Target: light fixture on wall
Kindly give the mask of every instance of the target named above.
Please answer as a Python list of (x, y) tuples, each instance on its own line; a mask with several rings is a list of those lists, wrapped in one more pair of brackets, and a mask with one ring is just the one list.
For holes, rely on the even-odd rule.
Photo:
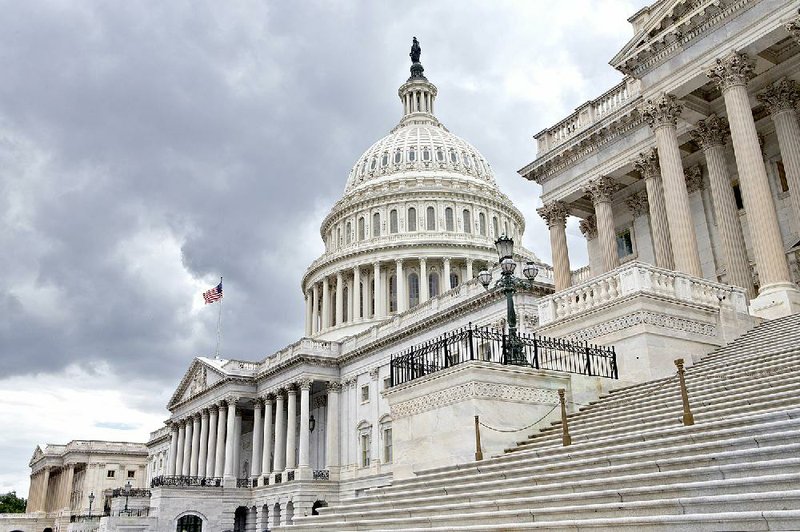
[(311, 415), (309, 419), (309, 431), (312, 432), (314, 431), (316, 425), (316, 421), (313, 415)]

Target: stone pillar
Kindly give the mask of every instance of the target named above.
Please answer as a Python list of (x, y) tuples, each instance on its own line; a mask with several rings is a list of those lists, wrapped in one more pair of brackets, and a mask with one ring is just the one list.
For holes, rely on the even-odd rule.
[(61, 491), (58, 509), (70, 509), (70, 502), (74, 477), (74, 472), (75, 464), (66, 464), (65, 469), (61, 471), (64, 476), (63, 484), (63, 488)]
[(443, 277), (444, 277), (442, 285), (444, 287), (443, 292), (449, 291), (452, 287), (450, 281), (450, 258), (443, 258)]
[(727, 120), (713, 114), (697, 123), (697, 129), (692, 131), (692, 136), (703, 150), (708, 168), (712, 199), (719, 234), (721, 239), (728, 284), (746, 288), (750, 297), (753, 297), (753, 285), (746, 248), (734, 195), (725, 159), (724, 146), (728, 131)]
[(310, 468), (310, 463), (309, 455), (310, 443), (309, 419), (310, 417), (310, 394), (311, 380), (303, 380), (299, 382), (300, 392), (300, 411), (299, 434), (299, 457), (298, 468)]
[(466, 261), (466, 278), (463, 282), (468, 282), (474, 278), (473, 271), (473, 259), (467, 258)]
[(296, 469), (296, 450), (297, 396), (297, 392), (295, 388), (289, 388), (287, 391), (287, 413), (286, 436), (286, 461), (285, 466), (287, 470)]
[(306, 291), (305, 296), (306, 307), (305, 318), (305, 336), (308, 337), (312, 335), (312, 330), (311, 326), (312, 322), (312, 302), (311, 293), (308, 291)]
[(240, 458), (241, 450), (242, 421), (243, 413), (242, 409), (237, 409), (234, 426), (234, 458), (233, 462), (234, 478), (245, 478), (249, 475), (247, 471), (242, 472), (242, 476), (239, 476), (240, 474), (239, 466), (241, 462)]
[(323, 287), (322, 294), (322, 300), (321, 304), (322, 310), (322, 321), (320, 330), (327, 330), (330, 326), (330, 292), (329, 281), (327, 277), (325, 277), (322, 282)]
[(398, 313), (404, 312), (408, 307), (408, 298), (406, 294), (406, 281), (402, 259), (398, 259), (396, 262), (396, 298), (397, 304), (396, 308)]
[(208, 453), (208, 424), (209, 414), (207, 409), (203, 409), (201, 413), (199, 440), (199, 448), (197, 472), (197, 476), (202, 477), (206, 477), (206, 469)]
[(183, 475), (183, 461), (185, 442), (185, 420), (177, 420), (178, 430), (178, 441), (176, 451), (176, 475)]
[(199, 449), (200, 439), (200, 428), (201, 422), (199, 413), (192, 416), (192, 422), (193, 428), (191, 441), (190, 476), (197, 476), (198, 472)]
[(38, 505), (39, 511), (47, 511), (47, 502), (48, 498), (49, 484), (51, 468), (50, 466), (45, 466), (44, 471), (40, 495), (40, 499)]
[(191, 452), (193, 436), (193, 417), (190, 416), (185, 422), (185, 436), (183, 450), (183, 459), (182, 476), (191, 476)]
[[(597, 224), (597, 230), (602, 259), (602, 274), (619, 266), (619, 260), (616, 241), (616, 234), (611, 203), (611, 199), (617, 187), (615, 182), (610, 177), (602, 177), (588, 181), (584, 190), (592, 199), (594, 205)], [(554, 255), (554, 267), (555, 265), (555, 253)]]
[(284, 470), (285, 466), (286, 440), (286, 414), (284, 410), (284, 398), (283, 391), (279, 390), (276, 394), (275, 427), (275, 441), (273, 471), (280, 472)]
[(675, 270), (697, 277), (702, 277), (702, 273), (696, 237), (694, 229), (678, 143), (676, 124), (682, 108), (673, 95), (664, 94), (654, 100), (649, 100), (641, 111), (644, 118), (651, 127), (655, 134), (667, 216), (675, 266)]
[(256, 398), (254, 405), (254, 417), (252, 449), (251, 470), (250, 474), (252, 478), (257, 478), (261, 475), (262, 467), (261, 463), (262, 457), (262, 440), (263, 436), (262, 417), (262, 403), (260, 398)]
[(571, 286), (571, 272), (565, 230), (568, 213), (567, 208), (565, 203), (560, 201), (553, 201), (537, 209), (538, 214), (545, 220), (549, 229), (552, 255), (555, 287), (556, 291), (565, 290)]
[(352, 301), (352, 311), (349, 317), (351, 322), (355, 322), (361, 319), (362, 317), (361, 309), (362, 305), (361, 282), (360, 267), (357, 266), (353, 268), (353, 278)]
[(767, 107), (773, 121), (789, 188), (796, 234), (800, 235), (800, 125), (797, 117), (796, 106), (800, 96), (797, 84), (794, 80), (783, 79), (758, 95), (758, 99)]
[(226, 399), (227, 405), (227, 422), (225, 448), (225, 460), (224, 475), (225, 479), (236, 479), (237, 469), (237, 464), (235, 464), (236, 426), (236, 409), (237, 397), (230, 397)]
[(722, 91), (728, 116), (744, 205), (747, 212), (760, 283), (759, 297), (766, 296), (757, 304), (754, 300), (752, 309), (756, 314), (765, 309), (764, 317), (776, 317), (792, 313), (800, 304), (800, 294), (791, 279), (785, 254), (776, 211), (762, 156), (746, 86), (747, 82), (753, 74), (753, 65), (746, 55), (735, 52), (718, 61), (706, 74), (719, 85)]
[(381, 274), (380, 263), (376, 262), (373, 266), (374, 273), (373, 274), (373, 287), (374, 309), (374, 317), (381, 317), (385, 316), (382, 306), (382, 293), (380, 289), (380, 276)]
[(341, 325), (343, 320), (343, 294), (344, 286), (342, 274), (341, 272), (337, 272), (336, 277), (336, 289), (335, 306), (336, 304), (335, 313), (335, 318), (337, 326)]
[(634, 161), (634, 167), (641, 175), (645, 182), (649, 207), (651, 231), (656, 264), (657, 267), (673, 270), (675, 268), (672, 250), (672, 244), (669, 231), (666, 207), (659, 166), (657, 152), (654, 148), (648, 152), (639, 154), (638, 159)]
[(312, 330), (312, 334), (318, 333), (319, 329), (319, 297), (318, 284), (314, 283), (312, 290)]
[(209, 409), (208, 441), (207, 446), (207, 455), (205, 472), (205, 476), (212, 477), (215, 475), (215, 467), (217, 434), (218, 430), (217, 426), (218, 416), (218, 409), (216, 405), (212, 405)]
[(225, 403), (221, 402), (218, 408), (219, 412), (219, 417), (217, 427), (216, 448), (215, 453), (214, 476), (216, 478), (223, 478), (225, 467), (225, 457), (227, 426), (227, 411)]
[(326, 466), (329, 470), (339, 466), (339, 398), (342, 387), (341, 383), (337, 382), (329, 382), (327, 387), (328, 395), (326, 437)]
[(176, 475), (176, 469), (178, 445), (178, 431), (179, 433), (178, 425), (174, 422), (170, 422), (171, 431), (171, 435), (167, 473), (168, 476), (172, 476)]
[(420, 293), (420, 303), (423, 303), (430, 299), (429, 288), (429, 283), (427, 271), (427, 263), (426, 258), (419, 258), (420, 266), (420, 287), (419, 285)]
[(271, 460), (272, 456), (273, 424), (273, 402), (272, 395), (270, 394), (264, 397), (264, 413), (263, 436), (262, 465), (261, 476), (267, 476), (272, 470), (272, 464)]

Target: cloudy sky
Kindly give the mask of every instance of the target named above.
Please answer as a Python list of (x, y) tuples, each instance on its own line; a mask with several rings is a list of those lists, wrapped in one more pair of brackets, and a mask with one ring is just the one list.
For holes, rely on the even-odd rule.
[[(91, 438), (142, 441), (168, 416), (164, 406), (193, 356), (213, 354), (217, 308), (205, 307), (199, 294), (225, 276), (223, 355), (256, 361), (298, 338), (303, 331), (302, 271), (322, 250), (318, 226), (343, 189), (348, 171), (361, 153), (398, 122), (401, 109), (395, 90), (408, 77), (410, 37), (420, 38), (427, 77), (438, 86), (437, 114), (450, 130), (473, 143), (493, 165), (500, 186), (527, 216), (526, 246), (550, 261), (547, 232), (537, 214), (539, 187), (520, 178), (515, 171), (536, 157), (532, 135), (562, 118), (583, 101), (597, 96), (622, 78), (606, 63), (633, 33), (625, 20), (647, 0), (477, 1), (248, 2), (176, 1), (164, 2), (0, 1), (0, 322), (0, 493), (13, 488), (28, 496), (28, 461), (36, 444)], [(573, 266), (586, 264), (585, 244), (573, 220), (568, 229)]]

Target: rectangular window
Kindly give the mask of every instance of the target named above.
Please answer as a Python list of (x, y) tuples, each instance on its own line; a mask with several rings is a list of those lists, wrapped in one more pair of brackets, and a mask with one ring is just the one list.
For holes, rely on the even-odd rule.
[(785, 168), (782, 160), (778, 160), (776, 163), (776, 169), (779, 180), (780, 187), (782, 192), (788, 192), (789, 188)]
[(617, 245), (618, 257), (623, 258), (633, 254), (633, 247), (631, 233), (630, 229), (626, 229), (618, 233), (616, 237)]
[(383, 432), (383, 441), (384, 445), (383, 450), (384, 450), (383, 457), (383, 463), (392, 463), (392, 428), (385, 428)]
[(370, 464), (370, 438), (369, 434), (361, 434), (360, 438), (361, 442), (361, 467), (368, 467)]
[(130, 470), (128, 471), (127, 472), (127, 478), (131, 479), (135, 478), (135, 471)]
[(115, 471), (113, 470), (107, 470), (107, 478), (115, 478)]
[(368, 402), (370, 398), (369, 395), (369, 385), (363, 385), (361, 388), (361, 399), (362, 403), (367, 402)]

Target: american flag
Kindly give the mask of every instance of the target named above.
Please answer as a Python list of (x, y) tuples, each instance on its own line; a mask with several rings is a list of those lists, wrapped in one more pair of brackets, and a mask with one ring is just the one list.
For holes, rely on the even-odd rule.
[(203, 293), (203, 297), (206, 304), (212, 303), (223, 298), (223, 292), (222, 281), (217, 286)]

